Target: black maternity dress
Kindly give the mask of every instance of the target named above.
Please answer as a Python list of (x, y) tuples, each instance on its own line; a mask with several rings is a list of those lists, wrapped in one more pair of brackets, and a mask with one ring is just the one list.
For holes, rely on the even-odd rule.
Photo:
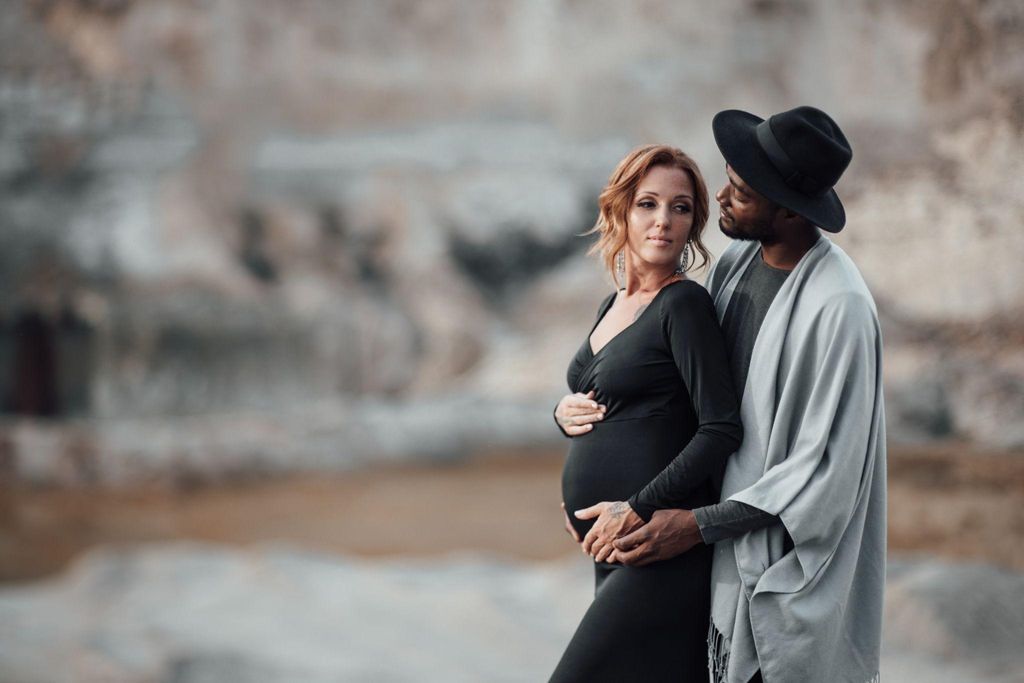
[[(577, 520), (571, 512), (604, 501), (628, 501), (645, 521), (657, 509), (698, 507), (718, 502), (717, 485), (727, 457), (737, 449), (741, 436), (737, 402), (721, 332), (707, 290), (690, 280), (665, 285), (636, 320), (593, 354), (589, 333), (568, 367), (568, 383), (573, 392), (595, 391), (595, 400), (608, 406), (605, 418), (584, 435), (572, 437), (562, 479), (563, 499), (574, 527), (583, 538), (595, 520)], [(616, 681), (671, 682), (707, 681), (707, 636), (710, 602), (710, 547), (699, 545), (681, 556), (640, 567), (595, 562), (595, 597), (550, 679), (554, 683)], [(615, 299), (614, 292), (603, 301), (591, 334)]]

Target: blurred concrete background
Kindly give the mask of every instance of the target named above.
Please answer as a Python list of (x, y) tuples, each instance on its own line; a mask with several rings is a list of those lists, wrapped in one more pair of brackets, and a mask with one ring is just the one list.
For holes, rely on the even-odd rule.
[[(807, 103), (832, 112), (853, 143), (854, 160), (838, 188), (850, 219), (836, 240), (859, 264), (882, 314), (890, 449), (892, 573), (887, 630), (889, 680), (920, 680), (1023, 680), (1024, 590), (1024, 130), (1024, 7), (1013, 0), (762, 0), (625, 2), (562, 0), (0, 0), (0, 580), (0, 680), (541, 680), (549, 673), (584, 609), (591, 584), (561, 529), (557, 477), (565, 444), (549, 414), (565, 387), (565, 367), (611, 284), (586, 250), (598, 192), (617, 161), (633, 146), (653, 141), (678, 145), (698, 159), (714, 191), (726, 178), (709, 126), (716, 110), (738, 107), (761, 115)], [(453, 618), (446, 630), (424, 634), (439, 612)], [(237, 596), (212, 609), (227, 576)], [(715, 254), (726, 244), (712, 220), (707, 233)], [(389, 657), (391, 638), (408, 641), (406, 657)], [(437, 600), (398, 599), (413, 589), (437, 593)], [(277, 609), (307, 620), (290, 630)], [(319, 641), (318, 625), (337, 631), (337, 641)], [(224, 641), (210, 633), (249, 624)], [(194, 593), (198, 612), (173, 600)]]

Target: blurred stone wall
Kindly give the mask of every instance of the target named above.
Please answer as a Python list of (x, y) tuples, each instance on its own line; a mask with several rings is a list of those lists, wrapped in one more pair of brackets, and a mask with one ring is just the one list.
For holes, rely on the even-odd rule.
[[(890, 432), (901, 440), (963, 438), (996, 448), (1024, 446), (1024, 179), (1024, 6), (1000, 0), (643, 2), (548, 0), (329, 1), (4, 0), (0, 23), (0, 400), (7, 415), (0, 445), (10, 468), (39, 477), (108, 477), (110, 471), (173, 467), (325, 466), (354, 458), (546, 443), (557, 438), (548, 412), (564, 388), (565, 366), (610, 284), (585, 251), (597, 193), (618, 159), (636, 144), (659, 140), (679, 145), (698, 159), (715, 189), (725, 176), (708, 124), (717, 110), (734, 107), (765, 114), (807, 102), (832, 112), (854, 144), (854, 161), (839, 187), (850, 221), (837, 240), (858, 262), (884, 313)], [(712, 220), (707, 232), (716, 253), (725, 243)]]

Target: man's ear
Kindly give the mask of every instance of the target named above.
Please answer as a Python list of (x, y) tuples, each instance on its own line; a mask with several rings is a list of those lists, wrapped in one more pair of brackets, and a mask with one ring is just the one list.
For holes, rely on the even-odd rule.
[(785, 207), (779, 206), (776, 215), (776, 221), (777, 221), (783, 224), (788, 224), (792, 225), (797, 224), (801, 224), (807, 220), (804, 217)]
[(789, 221), (789, 215), (793, 213), (781, 205), (775, 204), (774, 209), (771, 214), (772, 224), (773, 226), (777, 227), (786, 225)]

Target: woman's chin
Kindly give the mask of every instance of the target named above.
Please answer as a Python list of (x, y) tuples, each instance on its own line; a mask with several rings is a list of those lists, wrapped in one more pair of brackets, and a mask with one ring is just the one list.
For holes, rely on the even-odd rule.
[(681, 251), (670, 251), (668, 247), (654, 247), (652, 246), (643, 248), (639, 253), (634, 252), (634, 258), (641, 264), (643, 268), (657, 271), (664, 270), (674, 270), (679, 264), (681, 255)]
[(647, 262), (651, 267), (659, 270), (666, 269), (675, 269), (679, 263), (681, 254), (666, 254), (659, 251), (658, 253), (649, 255)]

